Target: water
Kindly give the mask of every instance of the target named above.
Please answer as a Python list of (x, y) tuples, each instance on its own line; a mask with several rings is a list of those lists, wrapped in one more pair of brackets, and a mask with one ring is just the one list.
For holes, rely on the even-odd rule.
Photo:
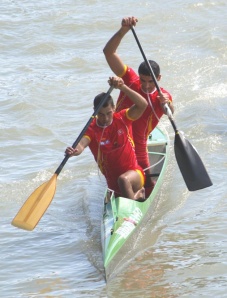
[[(226, 100), (227, 94), (227, 35), (226, 26), (227, 8), (226, 1), (137, 1), (71, 1), (23, 1), (3, 0), (0, 5), (1, 19), (0, 61), (1, 65), (0, 122), (1, 140), (0, 209), (1, 236), (0, 243), (0, 297), (129, 297), (226, 297), (227, 283), (227, 239), (226, 235), (227, 189), (225, 179), (227, 164), (226, 146), (227, 116)], [(160, 62), (162, 76), (161, 85), (172, 93), (175, 104), (175, 120), (178, 127), (197, 149), (214, 183), (212, 187), (192, 193), (188, 192), (175, 160), (173, 149), (163, 192), (152, 217), (134, 247), (134, 256), (116, 278), (106, 285), (103, 276), (100, 231), (101, 207), (105, 184), (88, 149), (79, 157), (68, 161), (58, 178), (56, 194), (49, 208), (34, 231), (26, 232), (9, 225), (12, 219), (33, 190), (50, 178), (64, 157), (65, 147), (73, 143), (92, 114), (92, 100), (97, 93), (108, 90), (107, 79), (111, 73), (103, 56), (102, 49), (107, 41), (119, 27), (122, 17), (135, 14), (139, 19), (136, 31), (147, 57)], [(125, 62), (136, 68), (143, 59), (132, 35), (129, 31), (118, 51)], [(162, 123), (168, 131), (173, 146), (174, 134), (168, 119), (164, 118)], [(117, 90), (112, 94), (117, 97)]]

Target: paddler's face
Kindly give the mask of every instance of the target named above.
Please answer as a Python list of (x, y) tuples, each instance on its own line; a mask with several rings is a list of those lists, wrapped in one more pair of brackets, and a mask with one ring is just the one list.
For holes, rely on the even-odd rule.
[(97, 115), (98, 124), (101, 126), (107, 126), (111, 124), (113, 119), (113, 115), (115, 111), (115, 107), (114, 107), (110, 104), (106, 107), (101, 108)]
[[(155, 88), (155, 84), (151, 76), (147, 76), (142, 74), (139, 75), (141, 85), (141, 89), (146, 93), (152, 93)], [(159, 81), (161, 77), (160, 74), (157, 79), (157, 81)]]

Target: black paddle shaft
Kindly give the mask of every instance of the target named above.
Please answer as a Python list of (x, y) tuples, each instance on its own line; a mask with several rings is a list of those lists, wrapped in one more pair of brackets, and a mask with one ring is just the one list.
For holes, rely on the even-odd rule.
[[(140, 43), (136, 34), (135, 30), (133, 26), (131, 26), (131, 29), (136, 41), (138, 46), (140, 50), (144, 60), (150, 72), (150, 74), (153, 80), (157, 90), (159, 93), (160, 95), (161, 91), (154, 73), (152, 67), (150, 65), (149, 61), (148, 61)], [(175, 123), (173, 118), (172, 113), (167, 104), (164, 105), (167, 114), (175, 132), (176, 132), (177, 134), (178, 130)]]
[[(168, 117), (172, 125), (175, 132), (174, 149), (177, 162), (185, 182), (189, 190), (189, 191), (193, 191), (205, 188), (211, 186), (212, 182), (199, 155), (196, 150), (186, 138), (179, 132), (173, 119), (173, 116), (171, 111), (167, 104), (164, 105)], [(131, 26), (131, 29), (145, 62), (150, 72), (152, 78), (160, 95), (161, 91), (155, 76), (152, 68), (145, 55), (137, 36), (133, 26)]]
[(143, 57), (144, 61), (145, 61), (148, 68), (150, 72), (152, 78), (159, 93), (161, 93), (161, 92), (160, 88), (158, 84), (152, 68), (146, 57), (139, 41), (133, 26), (131, 26), (131, 29), (136, 41), (139, 48)]
[[(107, 100), (108, 100), (109, 96), (114, 88), (115, 87), (111, 86), (105, 95), (96, 108), (94, 112), (88, 121), (79, 135), (75, 141), (72, 146), (74, 149), (77, 146), (84, 135), (84, 134), (88, 128), (90, 124), (95, 117), (98, 113)], [(67, 154), (55, 172), (55, 174), (59, 175), (62, 169), (68, 160), (70, 156), (68, 155)]]

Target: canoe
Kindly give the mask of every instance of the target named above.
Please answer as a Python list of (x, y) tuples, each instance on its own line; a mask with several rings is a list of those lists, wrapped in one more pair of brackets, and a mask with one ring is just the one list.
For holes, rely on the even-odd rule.
[(101, 234), (103, 258), (105, 276), (107, 281), (116, 274), (117, 269), (122, 265), (122, 261), (128, 253), (139, 233), (142, 224), (152, 208), (152, 203), (157, 200), (161, 190), (169, 156), (169, 139), (168, 134), (163, 132), (160, 128), (155, 128), (149, 136), (147, 142), (147, 143), (152, 175), (152, 179), (156, 181), (155, 187), (147, 199), (143, 202), (136, 201), (121, 197), (115, 197), (113, 191), (107, 188), (104, 198), (103, 211), (103, 215), (101, 223)]

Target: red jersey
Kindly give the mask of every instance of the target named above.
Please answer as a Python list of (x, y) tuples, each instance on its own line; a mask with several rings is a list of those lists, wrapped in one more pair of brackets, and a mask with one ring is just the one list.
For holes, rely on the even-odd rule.
[[(152, 93), (145, 93), (141, 88), (140, 78), (139, 77), (132, 68), (127, 67), (125, 72), (122, 77), (124, 83), (128, 86), (133, 90), (137, 92), (144, 97), (148, 101), (148, 105), (142, 116), (140, 118), (133, 122), (132, 127), (133, 133), (133, 137), (135, 144), (135, 150), (138, 162), (140, 166), (144, 169), (149, 167), (149, 161), (147, 151), (147, 137), (157, 125), (160, 119), (164, 113), (159, 101), (157, 97), (158, 96), (158, 92), (156, 88)], [(119, 111), (123, 109), (128, 108), (133, 105), (133, 102), (121, 91), (117, 101), (116, 107), (116, 111)], [(163, 93), (167, 93), (169, 96), (169, 98), (172, 102), (172, 97), (167, 91), (162, 88), (160, 88)]]
[(144, 182), (144, 176), (142, 168), (138, 164), (137, 159), (135, 153), (134, 143), (132, 137), (132, 124), (133, 120), (130, 120), (127, 116), (127, 110), (124, 109), (118, 113), (113, 113), (113, 121), (109, 126), (103, 127), (98, 126), (96, 118), (92, 121), (84, 136), (90, 139), (89, 147), (101, 171), (105, 177), (107, 181), (108, 187), (113, 190), (117, 193), (121, 193), (118, 186), (118, 177), (122, 174), (129, 170), (135, 170), (141, 172)]

